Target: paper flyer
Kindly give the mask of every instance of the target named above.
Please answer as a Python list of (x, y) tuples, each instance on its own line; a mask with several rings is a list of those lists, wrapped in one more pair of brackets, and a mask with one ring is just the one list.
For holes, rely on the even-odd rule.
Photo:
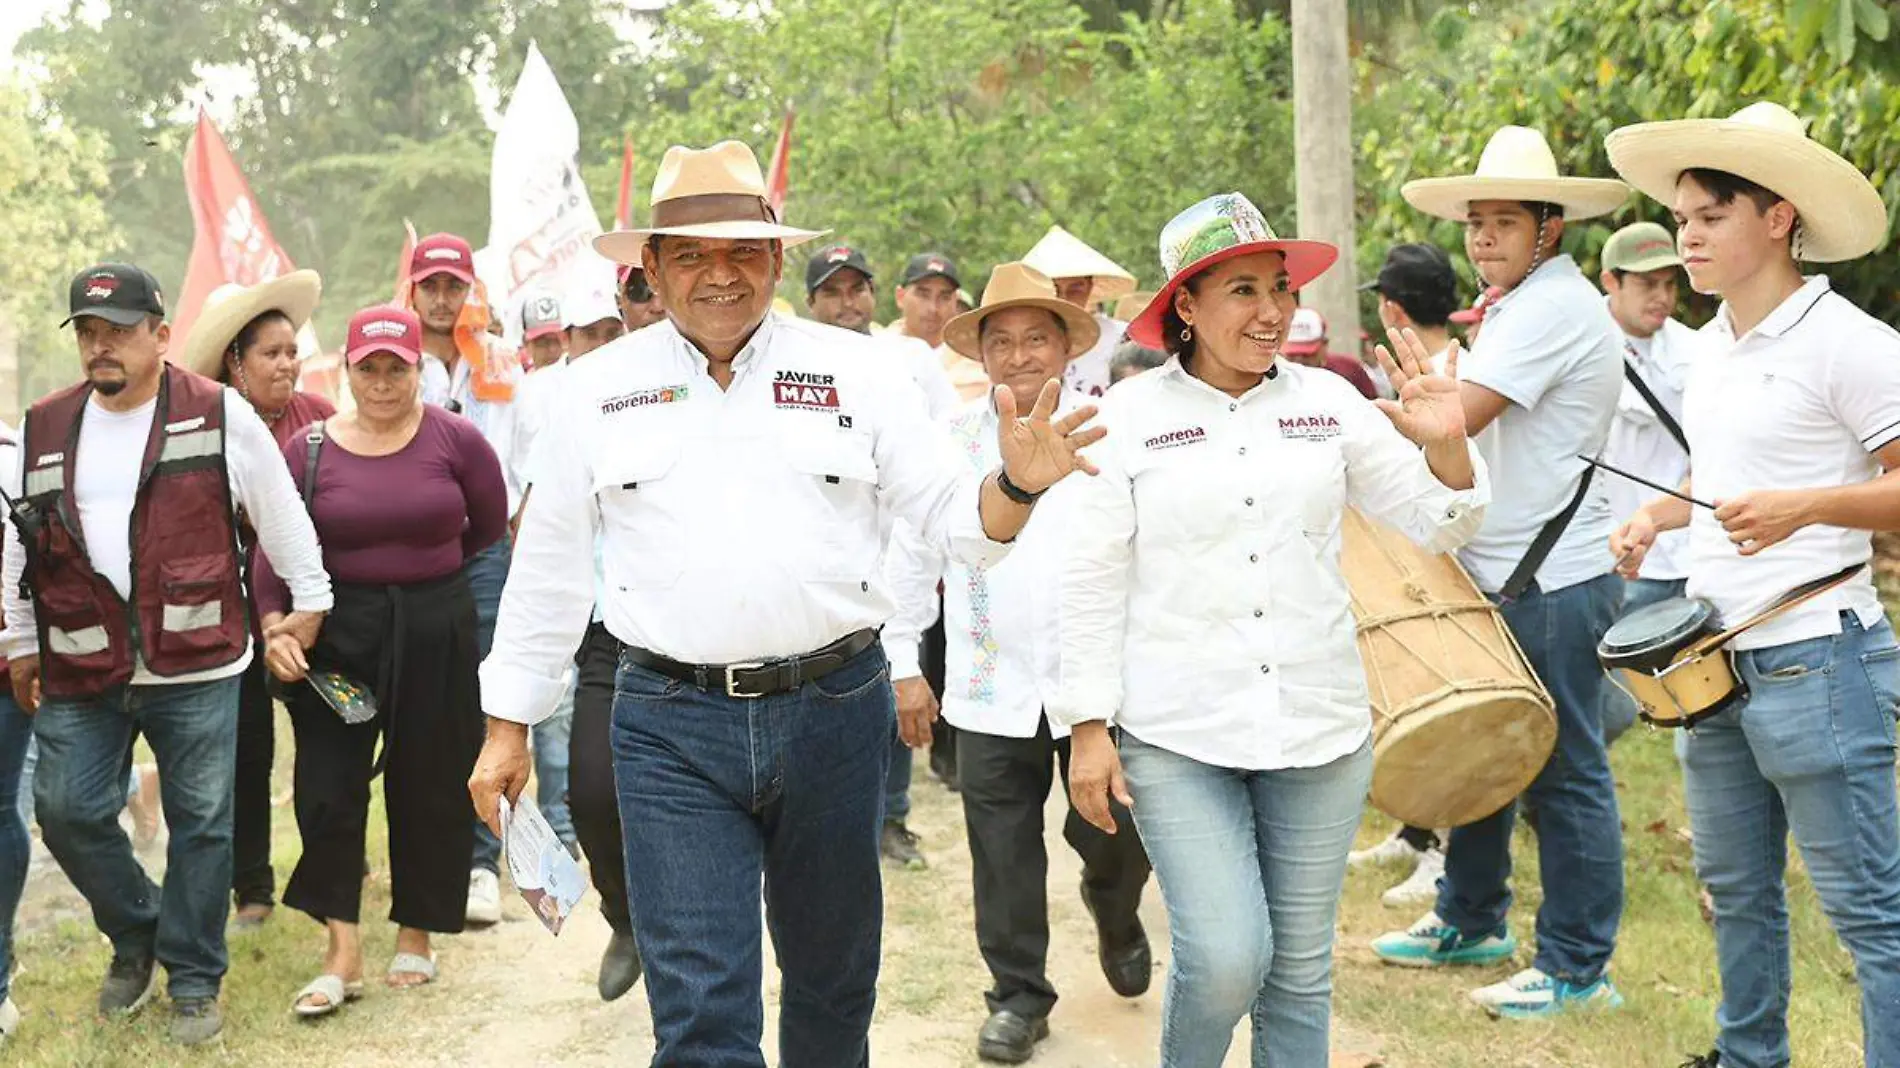
[(587, 878), (532, 800), (524, 796), (511, 806), (505, 797), (499, 799), (503, 847), (512, 881), (533, 912), (552, 933), (558, 935), (565, 921), (586, 891)]

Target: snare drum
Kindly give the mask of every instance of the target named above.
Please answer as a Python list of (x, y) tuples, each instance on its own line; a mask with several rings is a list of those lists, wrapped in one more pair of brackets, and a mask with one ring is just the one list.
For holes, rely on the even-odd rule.
[(1637, 701), (1642, 719), (1654, 725), (1689, 728), (1746, 698), (1746, 690), (1735, 673), (1727, 652), (1708, 641), (1720, 633), (1711, 604), (1698, 598), (1672, 598), (1640, 608), (1616, 621), (1598, 645), (1598, 658), (1615, 683)]

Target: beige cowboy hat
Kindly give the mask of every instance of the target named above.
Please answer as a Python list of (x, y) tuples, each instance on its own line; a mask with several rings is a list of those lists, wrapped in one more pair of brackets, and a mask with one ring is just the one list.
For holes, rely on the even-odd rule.
[(1153, 300), (1155, 293), (1151, 291), (1135, 290), (1122, 297), (1115, 303), (1112, 313), (1112, 317), (1123, 322), (1131, 322)]
[(293, 330), (302, 331), (321, 298), (321, 278), (315, 270), (302, 269), (250, 287), (229, 282), (219, 286), (208, 295), (177, 360), (178, 364), (204, 377), (218, 380), (226, 351), (246, 325), (265, 312), (280, 311), (290, 319)]
[(1023, 258), (1021, 262), (1051, 279), (1090, 277), (1094, 284), (1090, 299), (1093, 303), (1104, 303), (1120, 299), (1133, 291), (1137, 283), (1134, 276), (1104, 255), (1059, 226), (1051, 226), (1048, 232)]
[(1737, 175), (1773, 191), (1794, 205), (1801, 222), (1800, 258), (1815, 262), (1834, 262), (1859, 258), (1879, 248), (1887, 228), (1887, 212), (1878, 191), (1854, 165), (1806, 135), (1806, 123), (1782, 105), (1759, 101), (1724, 119), (1696, 119), (1644, 123), (1616, 129), (1605, 139), (1611, 165), (1631, 186), (1666, 205), (1673, 204), (1677, 180), (1684, 169), (1705, 168)]
[(944, 327), (943, 337), (945, 345), (963, 356), (980, 361), (980, 325), (986, 317), (1008, 308), (1023, 307), (1040, 308), (1054, 313), (1066, 327), (1069, 360), (1073, 360), (1093, 348), (1100, 338), (1100, 326), (1089, 312), (1055, 296), (1052, 279), (1021, 261), (998, 265), (993, 271), (985, 288), (981, 305), (950, 320)]
[(727, 240), (742, 239), (774, 240), (789, 248), (828, 233), (781, 226), (766, 199), (767, 188), (757, 157), (749, 147), (737, 141), (724, 141), (703, 150), (674, 145), (665, 152), (653, 185), (649, 227), (603, 233), (593, 240), (595, 250), (622, 265), (641, 266), (641, 249), (653, 235), (685, 236)]
[(1546, 202), (1561, 205), (1568, 221), (1606, 215), (1621, 206), (1628, 196), (1628, 187), (1618, 180), (1560, 176), (1553, 152), (1541, 132), (1523, 126), (1506, 125), (1493, 133), (1472, 175), (1418, 179), (1406, 183), (1400, 192), (1414, 208), (1437, 217), (1464, 223), (1472, 201), (1503, 200)]

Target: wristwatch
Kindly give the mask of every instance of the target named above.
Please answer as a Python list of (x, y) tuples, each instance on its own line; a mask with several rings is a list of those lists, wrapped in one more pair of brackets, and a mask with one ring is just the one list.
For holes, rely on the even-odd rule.
[(1012, 482), (1007, 475), (1006, 469), (999, 467), (996, 474), (996, 484), (1006, 497), (1019, 504), (1026, 505), (1033, 505), (1043, 493), (1040, 491), (1032, 493), (1023, 489)]

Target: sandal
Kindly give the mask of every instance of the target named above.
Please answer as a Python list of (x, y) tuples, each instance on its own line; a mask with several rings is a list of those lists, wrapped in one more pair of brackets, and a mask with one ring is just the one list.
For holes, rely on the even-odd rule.
[[(346, 1003), (361, 998), (363, 987), (361, 980), (347, 981), (336, 975), (327, 973), (318, 976), (297, 993), (293, 1000), (293, 1013), (306, 1019), (322, 1017), (335, 1013)], [(306, 998), (321, 997), (327, 1000), (321, 1004), (306, 1004)]]
[[(407, 989), (422, 986), (434, 981), (437, 974), (435, 956), (433, 952), (426, 956), (401, 951), (394, 956), (388, 968), (387, 977), (390, 986), (397, 989)], [(412, 976), (421, 976), (421, 981), (412, 983), (398, 983), (394, 981), (400, 976)]]

